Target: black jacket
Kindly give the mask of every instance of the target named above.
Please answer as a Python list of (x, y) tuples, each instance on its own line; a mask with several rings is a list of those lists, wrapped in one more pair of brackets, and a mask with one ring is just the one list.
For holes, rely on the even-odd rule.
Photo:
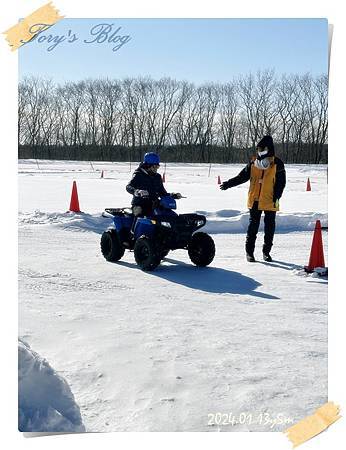
[[(142, 162), (134, 172), (131, 180), (126, 187), (127, 192), (133, 195), (132, 204), (134, 206), (141, 206), (145, 208), (152, 208), (153, 202), (159, 198), (168, 194), (163, 185), (162, 179), (160, 174), (151, 174), (146, 171), (144, 162), (143, 164)], [(136, 189), (144, 190), (148, 191), (150, 197), (144, 198), (135, 196), (134, 194)]]
[[(285, 167), (283, 161), (279, 158), (275, 156), (274, 159), (274, 163), (277, 167), (276, 172), (275, 183), (273, 189), (273, 196), (274, 202), (280, 199), (286, 184), (286, 174)], [(254, 164), (254, 161), (250, 161), (241, 171), (238, 175), (231, 179), (226, 182), (226, 187), (229, 188), (237, 186), (250, 180), (251, 172), (251, 165)]]

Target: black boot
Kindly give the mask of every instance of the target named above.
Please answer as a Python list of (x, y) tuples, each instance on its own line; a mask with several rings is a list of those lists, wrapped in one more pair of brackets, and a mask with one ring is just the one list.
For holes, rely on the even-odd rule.
[(255, 258), (254, 257), (253, 253), (246, 253), (246, 258), (248, 262), (256, 262)]
[(269, 253), (264, 253), (263, 251), (263, 260), (267, 262), (272, 262), (272, 259)]

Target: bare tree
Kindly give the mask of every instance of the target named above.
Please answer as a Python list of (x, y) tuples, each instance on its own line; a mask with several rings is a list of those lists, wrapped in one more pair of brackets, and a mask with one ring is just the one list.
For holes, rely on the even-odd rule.
[(57, 95), (60, 97), (60, 117), (62, 118), (61, 129), (63, 142), (68, 144), (72, 149), (72, 157), (76, 158), (76, 146), (82, 144), (81, 138), (82, 134), (82, 130), (81, 130), (83, 118), (84, 97), (86, 84), (83, 82), (70, 82), (58, 87)]
[(241, 106), (245, 113), (247, 118), (250, 138), (253, 148), (262, 134), (273, 134), (273, 123), (275, 116), (275, 112), (273, 108), (273, 94), (275, 87), (274, 70), (266, 70), (262, 72), (258, 71), (256, 75), (250, 74), (245, 77), (240, 77), (238, 82), (239, 90), (239, 95), (242, 101)]
[(220, 138), (220, 144), (227, 149), (227, 161), (232, 160), (232, 150), (234, 145), (237, 127), (239, 119), (239, 102), (238, 98), (237, 87), (234, 82), (230, 82), (220, 87), (220, 103), (219, 116)]
[(252, 154), (256, 143), (263, 134), (271, 134), (286, 161), (297, 162), (322, 162), (326, 160), (328, 129), (328, 79), (326, 75), (314, 77), (310, 74), (300, 75), (283, 75), (278, 81), (271, 70), (265, 70), (222, 84), (209, 82), (197, 87), (192, 83), (166, 78), (155, 80), (149, 77), (118, 79), (93, 79), (56, 85), (52, 81), (31, 77), (23, 79), (19, 84), (18, 97), (18, 136), (20, 147), (25, 145), (27, 153), (36, 158), (39, 153), (47, 157), (56, 157), (109, 159), (114, 157), (136, 159), (141, 158), (143, 151), (149, 148), (160, 149), (161, 153), (176, 160), (187, 160), (203, 162), (216, 161), (243, 161)]
[(298, 80), (296, 76), (289, 76), (283, 75), (280, 82), (277, 86), (276, 91), (276, 109), (279, 117), (278, 140), (281, 144), (284, 158), (288, 158), (289, 145), (291, 141), (291, 132), (294, 121), (294, 116), (293, 112), (299, 100), (300, 90)]

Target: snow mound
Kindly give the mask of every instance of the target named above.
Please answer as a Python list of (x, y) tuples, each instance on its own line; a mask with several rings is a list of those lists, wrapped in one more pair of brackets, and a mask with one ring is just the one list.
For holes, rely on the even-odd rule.
[[(219, 211), (213, 212), (202, 211), (207, 218), (207, 223), (204, 230), (212, 234), (245, 233), (247, 230), (249, 219), (249, 213), (235, 210), (223, 210)], [(308, 212), (298, 213), (278, 213), (276, 220), (276, 233), (283, 233), (305, 231), (310, 231), (314, 230), (316, 221), (317, 219), (321, 221), (322, 227), (327, 226), (328, 222), (328, 214), (324, 213)], [(260, 227), (260, 231), (263, 231), (264, 224), (262, 219)]]
[(81, 212), (80, 213), (68, 212), (63, 213), (55, 212), (48, 213), (36, 209), (33, 213), (19, 213), (19, 226), (42, 225), (53, 225), (62, 228), (66, 228), (70, 230), (81, 231), (90, 231), (98, 233), (102, 233), (111, 223), (110, 219), (104, 217), (100, 214), (93, 215)]
[[(36, 225), (53, 225), (74, 231), (89, 231), (101, 234), (108, 226), (112, 225), (112, 219), (104, 217), (100, 213), (94, 214), (66, 212), (62, 213), (56, 212), (50, 213), (37, 210), (32, 213), (19, 213), (19, 226)], [(220, 210), (218, 211), (197, 211), (197, 213), (205, 215), (207, 219), (207, 223), (203, 230), (211, 234), (245, 233), (247, 229), (249, 220), (249, 213), (236, 210)], [(278, 213), (276, 223), (276, 233), (284, 233), (302, 231), (313, 231), (318, 218), (321, 222), (321, 226), (327, 226), (328, 222), (328, 214), (324, 213), (308, 212), (298, 213)], [(260, 230), (263, 231), (263, 219), (260, 226)]]
[(80, 410), (76, 402), (69, 386), (65, 380), (50, 366), (48, 362), (30, 348), (30, 346), (19, 338), (18, 358), (19, 370), (18, 380), (19, 400), (19, 430), (23, 432), (84, 432), (85, 430), (81, 417)]

